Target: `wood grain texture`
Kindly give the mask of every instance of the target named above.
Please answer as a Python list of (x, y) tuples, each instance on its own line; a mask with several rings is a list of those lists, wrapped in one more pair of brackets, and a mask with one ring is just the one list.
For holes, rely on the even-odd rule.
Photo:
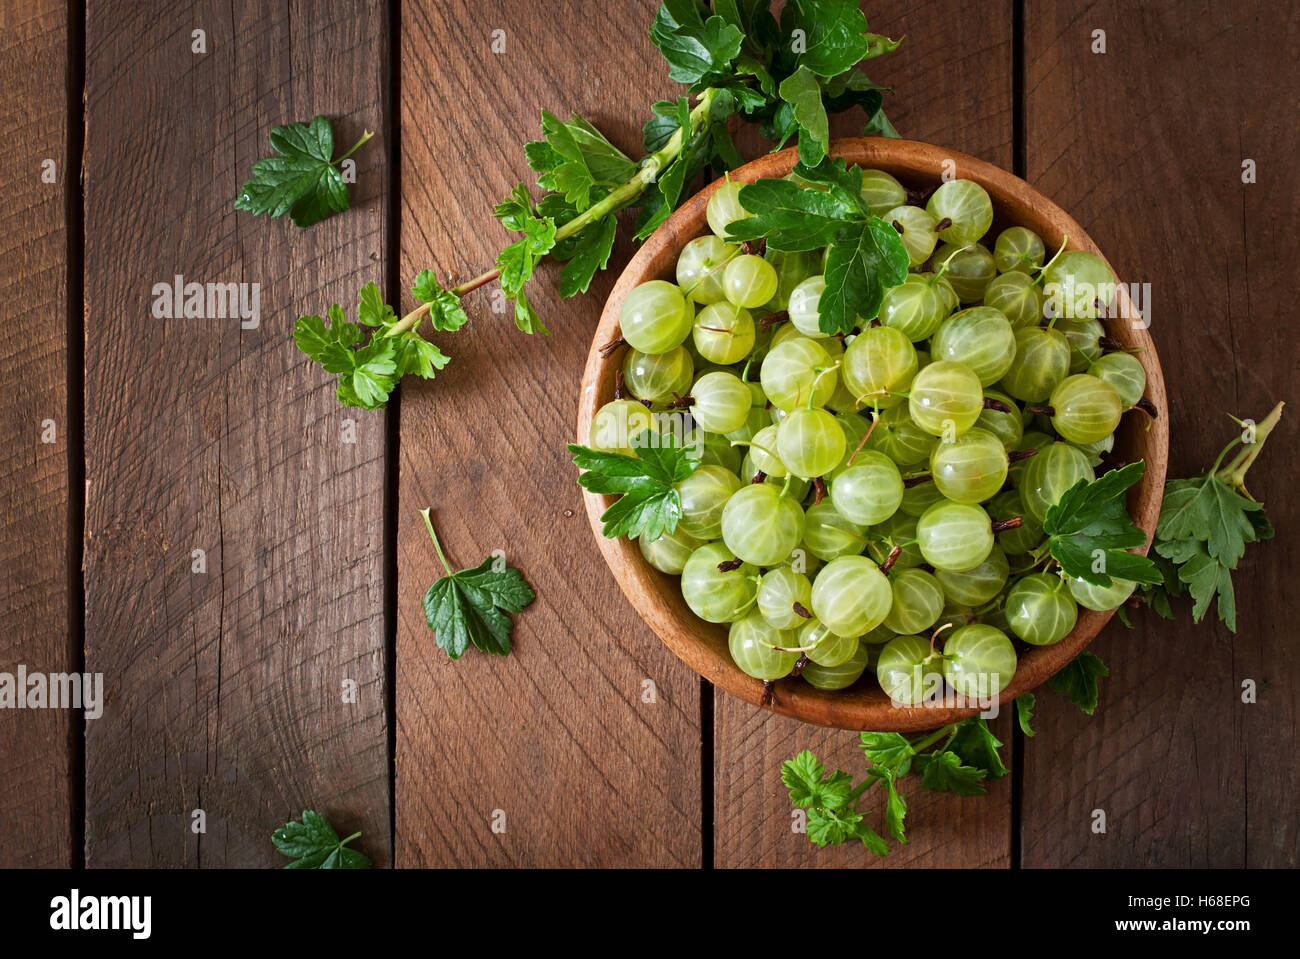
[[(106, 674), (106, 715), (87, 727), (87, 863), (92, 866), (263, 866), (281, 863), (269, 841), (271, 830), (306, 807), (328, 814), (344, 832), (365, 831), (359, 844), (380, 866), (391, 861), (381, 577), (384, 415), (342, 409), (329, 378), (297, 351), (289, 334), (294, 317), (341, 302), (353, 310), (360, 285), (384, 278), (386, 164), (382, 137), (359, 153), (351, 210), (306, 230), (233, 211), (233, 199), (275, 124), (322, 113), (334, 119), (340, 153), (366, 128), (383, 130), (387, 41), (382, 9), (324, 3), (91, 4), (87, 28), (86, 259), (86, 667)], [(260, 283), (260, 326), (244, 329), (238, 319), (156, 319), (152, 287), (179, 274), (188, 281)], [(206, 834), (191, 831), (191, 810), (206, 811)], [(191, 572), (193, 549), (206, 550), (206, 573)], [(192, 53), (193, 30), (205, 30), (207, 53)], [(343, 703), (344, 680), (358, 684), (356, 704)], [(355, 420), (355, 442), (347, 443), (346, 420)]]
[[(6, 452), (0, 467), (0, 570), (0, 671), (15, 673), (20, 663), (33, 672), (67, 672), (74, 664), (69, 637), (67, 318), (65, 205), (69, 179), (79, 176), (76, 160), (67, 161), (67, 13), (65, 4), (44, 0), (29, 4), (6, 4), (0, 15), (0, 86), (6, 93), (0, 109), (0, 167), (7, 171), (8, 200), (0, 217), (0, 302), (4, 320), (0, 325), (0, 448)], [(0, 756), (6, 772), (0, 779), (0, 868), (69, 866), (73, 860), (70, 726), (76, 714), (63, 709), (13, 710), (0, 711)], [(50, 161), (55, 182), (42, 182)]]
[[(909, 780), (909, 843), (882, 860), (861, 846), (819, 850), (791, 830), (790, 803), (779, 776), (780, 763), (807, 748), (857, 774), (866, 766), (853, 734), (801, 725), (715, 692), (715, 863), (720, 867), (791, 866), (874, 866), (945, 865), (957, 867), (1007, 866), (1011, 857), (1011, 777), (995, 784), (987, 797), (965, 798), (922, 791)], [(966, 0), (933, 0), (913, 6), (887, 9), (877, 16), (868, 8), (872, 31), (908, 38), (897, 53), (867, 65), (871, 78), (898, 91), (885, 96), (885, 109), (903, 135), (950, 147), (1010, 169), (1013, 139), (1012, 78), (1013, 48), (1011, 4)], [(862, 115), (856, 111), (832, 120), (832, 136), (861, 134)], [(1005, 717), (993, 728), (1008, 746), (1004, 753), (1010, 765), (1010, 730)]]
[[(587, 295), (561, 302), (555, 290), (558, 273), (548, 265), (528, 292), (554, 336), (524, 338), (507, 315), (494, 313), (491, 287), (466, 298), (471, 325), (439, 341), (453, 361), (434, 383), (404, 387), (401, 405), (397, 683), (397, 863), (402, 866), (696, 866), (701, 862), (700, 684), (624, 602), (590, 535), (569, 456), (582, 364), (616, 270), (597, 279)], [(516, 182), (534, 183), (521, 146), (539, 135), (540, 110), (582, 113), (630, 155), (640, 156), (640, 128), (654, 99), (677, 93), (646, 33), (657, 4), (651, 0), (613, 5), (590, 0), (537, 4), (467, 1), (403, 5), (401, 35), (401, 272), (404, 287), (425, 266), (461, 282), (491, 265), (499, 249), (512, 239), (491, 217), (491, 208)], [(500, 661), (473, 650), (454, 663), (438, 648), (422, 617), (421, 596), (441, 571), (417, 510), (429, 505), (452, 563), (469, 567), (500, 548), (537, 588), (538, 600), (517, 618), (514, 653)], [(505, 54), (492, 53), (492, 30), (504, 30)], [(621, 240), (610, 263), (626, 262), (631, 247)], [(655, 684), (657, 702), (642, 701), (647, 679)], [(495, 809), (504, 812), (504, 833), (492, 830)]]
[[(1223, 413), (1260, 417), (1298, 381), (1292, 299), (1297, 257), (1296, 155), (1300, 147), (1293, 115), (1273, 108), (1271, 90), (1297, 90), (1300, 22), (1293, 7), (1244, 2), (1195, 6), (1169, 1), (1143, 4), (1026, 3), (1026, 119), (1028, 180), (1074, 213), (1103, 247), (1122, 278), (1152, 283), (1154, 337), (1161, 351), (1171, 404), (1171, 477), (1201, 473), (1236, 430)], [(1295, 422), (1283, 419), (1248, 484), (1268, 506), (1278, 539), (1250, 549), (1236, 575), (1239, 622), (1235, 637), (1214, 618), (1193, 627), (1185, 605), (1173, 624), (1139, 612), (1132, 633), (1114, 623), (1092, 647), (1110, 666), (1097, 715), (1086, 718), (1056, 696), (1040, 698), (1037, 738), (1025, 750), (1023, 848), (1026, 866), (1295, 866), (1300, 855), (1294, 754), (1300, 699), (1300, 658), (1290, 637), (1300, 609), (1291, 575), (1298, 561), (1297, 524), (1290, 490), (1297, 467)], [(1242, 162), (1249, 157), (1258, 163), (1258, 183), (1242, 184)], [(1242, 704), (1242, 681), (1258, 683), (1258, 704)], [(1106, 30), (1107, 51), (1092, 53), (1093, 30)], [(1105, 835), (1090, 830), (1097, 808), (1108, 816)]]

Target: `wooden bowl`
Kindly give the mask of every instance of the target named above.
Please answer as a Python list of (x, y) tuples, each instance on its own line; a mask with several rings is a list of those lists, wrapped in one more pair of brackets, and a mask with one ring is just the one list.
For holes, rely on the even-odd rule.
[[(1041, 235), (1050, 255), (1068, 235), (1070, 248), (1102, 253), (1086, 232), (1066, 213), (1019, 178), (992, 165), (954, 151), (921, 142), (881, 138), (853, 138), (834, 141), (830, 152), (852, 164), (888, 171), (909, 188), (928, 189), (937, 185), (944, 170), (980, 183), (992, 197), (995, 213), (993, 233), (1010, 225), (1024, 225)], [(614, 498), (584, 492), (586, 507), (598, 544), (625, 595), (652, 629), (685, 663), (716, 686), (755, 705), (762, 705), (763, 684), (737, 669), (729, 656), (726, 627), (703, 622), (691, 612), (680, 593), (679, 578), (657, 571), (645, 561), (634, 541), (603, 537), (599, 517)], [(707, 233), (706, 203), (722, 180), (718, 180), (692, 197), (663, 224), (630, 261), (611, 292), (593, 339), (582, 381), (577, 429), (578, 442), (587, 443), (593, 414), (613, 397), (614, 373), (621, 368), (624, 350), (604, 358), (599, 347), (619, 337), (619, 312), (626, 294), (642, 282), (654, 279), (673, 279), (677, 255), (687, 241)], [(911, 731), (930, 729), (977, 714), (976, 708), (894, 706), (868, 673), (846, 690), (822, 691), (795, 677), (779, 680), (770, 709), (808, 722), (854, 730)], [(1117, 432), (1114, 457), (1118, 463), (1143, 458), (1148, 463), (1141, 483), (1130, 490), (1129, 509), (1138, 525), (1148, 533), (1148, 546), (1159, 514), (1168, 459), (1167, 401), (1161, 369), (1150, 333), (1134, 321), (1120, 318), (1109, 321), (1107, 333), (1137, 354), (1147, 373), (1147, 396), (1161, 413), (1154, 421), (1139, 413), (1126, 413)], [(1075, 629), (1059, 643), (1020, 652), (1017, 673), (999, 698), (1002, 705), (1043, 683), (1083, 650), (1113, 615), (1081, 608)], [(793, 148), (760, 157), (730, 174), (732, 179), (746, 182), (789, 174), (798, 156)], [(1121, 286), (1118, 296), (1121, 317), (1134, 315), (1129, 298)]]

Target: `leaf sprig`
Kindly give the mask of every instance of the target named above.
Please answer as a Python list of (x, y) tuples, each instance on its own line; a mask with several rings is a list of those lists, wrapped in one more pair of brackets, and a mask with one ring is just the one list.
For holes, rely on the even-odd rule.
[[(1285, 403), (1279, 402), (1264, 420), (1254, 425), (1238, 421), (1244, 428), (1241, 436), (1225, 447), (1210, 470), (1197, 477), (1168, 481), (1156, 533), (1155, 551), (1163, 560), (1160, 580), (1143, 592), (1143, 600), (1162, 616), (1173, 617), (1169, 597), (1188, 593), (1193, 601), (1193, 622), (1201, 622), (1214, 600), (1217, 614), (1230, 631), (1236, 632), (1236, 603), (1231, 575), (1249, 544), (1272, 538), (1274, 532), (1261, 503), (1250, 496), (1245, 485), (1246, 475), (1281, 416)], [(1225, 456), (1240, 443), (1242, 449), (1224, 466)]]
[[(860, 797), (879, 782), (885, 786), (885, 797), (881, 820), (882, 830), (899, 843), (906, 844), (906, 797), (898, 790), (899, 781), (911, 772), (921, 773), (921, 788), (964, 795), (984, 794), (986, 781), (1009, 773), (998, 752), (1002, 744), (992, 733), (983, 717), (977, 716), (911, 740), (897, 732), (862, 732), (860, 746), (870, 765), (856, 786), (850, 774), (837, 769), (827, 777), (824, 765), (807, 749), (782, 765), (781, 776), (793, 805), (806, 810), (808, 839), (819, 846), (836, 845), (855, 839), (880, 856), (888, 855), (890, 845), (867, 821), (869, 814), (859, 808)], [(1017, 702), (1021, 726), (1032, 736), (1029, 723), (1033, 705), (1032, 695), (1023, 709)]]
[(1139, 480), (1145, 471), (1145, 462), (1140, 460), (1109, 472), (1094, 480), (1080, 480), (1063, 494), (1058, 502), (1047, 510), (1043, 527), (1048, 536), (1047, 549), (1068, 576), (1102, 587), (1111, 587), (1113, 577), (1140, 583), (1153, 584), (1161, 581), (1161, 574), (1150, 558), (1126, 551), (1146, 544), (1147, 534), (1133, 523), (1125, 503), (1125, 492)]
[(609, 538), (645, 536), (647, 541), (653, 541), (668, 533), (674, 532), (682, 514), (681, 498), (676, 485), (693, 473), (700, 464), (700, 448), (694, 445), (678, 446), (671, 434), (651, 434), (648, 430), (633, 438), (639, 454), (634, 457), (573, 444), (567, 447), (574, 456), (573, 462), (584, 471), (579, 477), (578, 483), (591, 492), (599, 494), (616, 494), (620, 497), (601, 515), (603, 535)]
[[(896, 50), (897, 42), (871, 32), (856, 0), (790, 0), (776, 19), (769, 0), (719, 0), (710, 10), (698, 0), (664, 0), (649, 33), (667, 63), (670, 77), (687, 86), (687, 95), (655, 103), (643, 130), (644, 156), (636, 161), (618, 149), (590, 122), (577, 114), (566, 120), (544, 111), (540, 138), (523, 149), (543, 194), (535, 200), (522, 182), (494, 209), (494, 215), (516, 238), (501, 249), (492, 268), (461, 284), (441, 284), (425, 269), (412, 290), (419, 304), (398, 320), (395, 310), (381, 303), (386, 321), (368, 337), (333, 308), (326, 320), (304, 315), (295, 327), (295, 339), (309, 356), (339, 377), (338, 398), (343, 403), (370, 409), (382, 407), (398, 382), (407, 374), (430, 378), (448, 362), (442, 350), (420, 346), (426, 316), (434, 333), (456, 330), (467, 320), (459, 298), (496, 280), (513, 308), (516, 327), (527, 334), (548, 332), (526, 289), (538, 266), (548, 258), (563, 264), (558, 289), (565, 298), (584, 292), (610, 259), (622, 210), (636, 210), (634, 238), (644, 240), (680, 205), (691, 182), (708, 166), (726, 171), (742, 163), (730, 131), (737, 121), (755, 123), (778, 148), (795, 136), (808, 169), (818, 168), (829, 152), (829, 115), (860, 105), (868, 118), (866, 132), (897, 135), (881, 111), (883, 89), (869, 81), (858, 64)], [(262, 180), (241, 194), (239, 209), (298, 210), (305, 224), (346, 205), (346, 191), (330, 157), (332, 140), (326, 120), (277, 129), (272, 142), (284, 156), (260, 162)], [(854, 305), (869, 306), (879, 290), (870, 275), (888, 261), (883, 226), (854, 214), (842, 219), (837, 258), (827, 268), (841, 301), (836, 322)]]
[(443, 551), (432, 523), (429, 509), (420, 511), (446, 574), (435, 581), (426, 592), (423, 602), (427, 626), (434, 632), (437, 644), (453, 659), (457, 659), (472, 645), (488, 653), (504, 656), (510, 654), (513, 623), (509, 614), (517, 614), (535, 599), (536, 594), (519, 570), (507, 565), (503, 556), (491, 556), (475, 567), (454, 572)]
[(318, 115), (308, 123), (297, 122), (274, 127), (269, 135), (269, 142), (277, 155), (256, 160), (251, 177), (244, 183), (235, 201), (235, 209), (277, 218), (287, 213), (298, 227), (307, 227), (333, 214), (347, 209), (349, 204), (348, 190), (339, 165), (374, 135), (367, 130), (353, 147), (338, 158), (333, 158), (334, 138), (332, 125), (326, 117)]
[(753, 216), (732, 223), (728, 229), (730, 240), (751, 241), (764, 238), (771, 249), (790, 252), (827, 248), (825, 287), (819, 301), (820, 327), (825, 334), (849, 333), (862, 321), (878, 315), (885, 289), (905, 282), (910, 260), (897, 229), (879, 217), (872, 215), (861, 197), (863, 174), (861, 167), (849, 166), (843, 158), (824, 157), (816, 166), (801, 161), (793, 168), (794, 179), (761, 179), (739, 190), (739, 201)]
[(290, 821), (272, 833), (272, 842), (280, 853), (292, 860), (283, 869), (368, 869), (372, 865), (369, 857), (347, 845), (362, 835), (360, 831), (342, 839), (323, 815), (311, 810), (304, 810), (300, 821)]

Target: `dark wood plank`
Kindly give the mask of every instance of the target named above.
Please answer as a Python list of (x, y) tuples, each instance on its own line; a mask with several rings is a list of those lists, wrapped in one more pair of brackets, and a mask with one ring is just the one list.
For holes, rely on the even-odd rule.
[[(631, 247), (623, 243), (586, 297), (560, 301), (553, 268), (543, 269), (534, 300), (554, 336), (524, 339), (506, 314), (494, 315), (488, 288), (466, 299), (472, 323), (452, 336), (434, 337), (454, 359), (437, 381), (404, 389), (401, 406), (397, 684), (397, 861), (400, 866), (471, 865), (696, 866), (700, 861), (699, 680), (666, 649), (627, 605), (593, 544), (565, 443), (573, 439), (579, 376), (604, 299)], [(463, 280), (489, 267), (510, 237), (491, 218), (492, 207), (516, 182), (534, 183), (521, 148), (539, 134), (540, 110), (587, 116), (631, 155), (640, 156), (640, 128), (654, 99), (677, 92), (647, 35), (655, 0), (613, 5), (587, 0), (550, 3), (464, 2), (402, 5), (401, 275), (405, 287), (422, 267)], [(501, 660), (471, 651), (454, 663), (446, 658), (423, 621), (420, 598), (441, 571), (417, 509), (430, 507), (452, 562), (469, 566), (499, 548), (533, 583), (540, 598), (517, 619), (515, 652)], [(492, 30), (505, 30), (506, 53), (491, 52)], [(505, 811), (505, 834), (491, 830), (494, 809)], [(642, 702), (644, 681), (656, 683), (657, 703)]]
[[(1295, 53), (1300, 23), (1293, 7), (1246, 2), (1194, 6), (1167, 0), (1142, 5), (1053, 2), (1026, 4), (1027, 161), (1030, 181), (1074, 214), (1103, 248), (1124, 279), (1152, 283), (1153, 327), (1172, 403), (1171, 477), (1202, 472), (1234, 432), (1224, 413), (1260, 417), (1298, 381), (1291, 293), (1298, 245), (1294, 189), (1300, 145), (1294, 120), (1267, 91), (1295, 91), (1300, 80)], [(1133, 633), (1114, 623), (1093, 646), (1110, 667), (1097, 716), (1086, 718), (1058, 697), (1041, 697), (1037, 738), (1025, 750), (1022, 847), (1026, 866), (1295, 866), (1300, 852), (1294, 753), (1300, 690), (1300, 660), (1290, 639), (1300, 608), (1290, 576), (1300, 558), (1291, 488), (1298, 465), (1294, 418), (1276, 433), (1251, 477), (1251, 492), (1269, 504), (1278, 539), (1250, 551), (1236, 576), (1239, 623), (1235, 637), (1216, 621), (1193, 627), (1185, 609), (1173, 624), (1142, 612)], [(1242, 184), (1242, 162), (1249, 157), (1258, 165), (1258, 184)], [(1242, 681), (1258, 683), (1258, 704), (1242, 704)], [(1104, 836), (1090, 830), (1096, 808), (1108, 816)], [(1107, 53), (1092, 53), (1095, 29), (1106, 30)]]
[[(345, 410), (334, 401), (332, 381), (295, 349), (289, 330), (299, 312), (322, 312), (332, 301), (354, 306), (360, 285), (384, 277), (386, 163), (382, 137), (360, 152), (351, 210), (307, 230), (233, 211), (232, 201), (273, 125), (322, 113), (333, 118), (340, 143), (384, 126), (386, 26), (381, 8), (361, 5), (172, 3), (165, 10), (128, 3), (92, 4), (87, 27), (86, 271), (87, 396), (86, 653), (88, 668), (105, 673), (109, 705), (87, 734), (87, 862), (94, 866), (263, 866), (282, 862), (268, 841), (272, 829), (308, 806), (330, 815), (341, 828), (365, 830), (360, 846), (382, 865), (391, 861), (381, 566), (384, 415)], [(260, 326), (243, 330), (238, 319), (155, 319), (151, 287), (178, 274), (190, 281), (260, 283)], [(191, 832), (192, 810), (206, 811), (206, 835)], [(194, 29), (206, 30), (207, 54), (191, 52)], [(206, 550), (206, 574), (191, 572), (195, 548)], [(345, 679), (359, 687), (355, 705), (341, 701)], [(344, 441), (348, 419), (355, 421), (355, 444)]]
[[(792, 831), (791, 808), (779, 771), (781, 762), (805, 748), (857, 775), (865, 768), (856, 733), (811, 727), (760, 710), (715, 692), (715, 859), (717, 866), (928, 866), (983, 867), (1009, 865), (1011, 853), (1011, 777), (994, 784), (986, 797), (966, 798), (923, 791), (912, 778), (903, 785), (909, 801), (909, 843), (882, 860), (859, 845), (820, 850)], [(874, 81), (892, 86), (896, 92), (886, 95), (886, 110), (903, 136), (945, 145), (1010, 168), (1012, 161), (1012, 5), (971, 0), (934, 0), (869, 16), (872, 30), (907, 40), (895, 54), (866, 66)], [(860, 110), (833, 120), (835, 135), (861, 135), (863, 121)], [(1003, 755), (1010, 764), (1010, 723), (1004, 716), (992, 728), (1007, 745)]]
[[(75, 185), (78, 169), (67, 157), (67, 11), (63, 3), (44, 0), (29, 4), (6, 4), (0, 11), (0, 87), (7, 92), (0, 110), (0, 164), (7, 172), (9, 198), (0, 217), (0, 257), (6, 265), (0, 280), (0, 302), (6, 304), (0, 342), (1, 447), (6, 451), (0, 471), (0, 567), (5, 571), (0, 593), (0, 669), (14, 675), (21, 664), (32, 672), (67, 672), (74, 664), (69, 637), (67, 314), (65, 205), (69, 180)], [(74, 861), (70, 730), (73, 714), (63, 708), (5, 712), (0, 717), (0, 755), (5, 757), (6, 774), (0, 778), (0, 868), (68, 866)], [(47, 171), (55, 182), (43, 182)]]

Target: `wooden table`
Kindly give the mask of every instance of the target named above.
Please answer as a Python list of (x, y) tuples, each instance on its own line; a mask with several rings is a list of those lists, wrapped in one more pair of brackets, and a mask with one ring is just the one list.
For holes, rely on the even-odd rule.
[[(434, 384), (409, 385), (387, 412), (359, 413), (335, 403), (332, 380), (298, 353), (288, 334), (297, 315), (348, 303), (371, 278), (409, 307), (409, 283), (424, 266), (461, 280), (487, 267), (506, 238), (489, 210), (518, 180), (531, 181), (520, 147), (538, 133), (539, 109), (583, 113), (632, 153), (652, 99), (678, 93), (646, 35), (654, 1), (406, 0), (396, 12), (361, 3), (30, 2), (0, 9), (1, 159), (10, 195), (0, 232), (3, 273), (0, 669), (103, 672), (107, 697), (100, 719), (61, 710), (0, 713), (0, 866), (276, 866), (270, 831), (307, 806), (325, 812), (382, 866), (1295, 866), (1299, 855), (1295, 751), (1300, 679), (1295, 419), (1277, 431), (1250, 486), (1268, 504), (1279, 538), (1249, 554), (1238, 575), (1240, 632), (1141, 615), (1133, 632), (1112, 624), (1094, 646), (1112, 669), (1094, 718), (1043, 692), (1032, 743), (998, 720), (1015, 771), (979, 799), (910, 791), (911, 842), (884, 861), (851, 847), (818, 851), (793, 831), (778, 764), (806, 746), (860, 770), (855, 734), (801, 726), (714, 692), (670, 654), (627, 606), (595, 549), (563, 444), (572, 435), (579, 373), (613, 269), (582, 299), (559, 301), (552, 270), (538, 284), (550, 339), (520, 337), (484, 291), (469, 296), (470, 327), (439, 340), (455, 359)], [(938, 1), (871, 5), (872, 28), (908, 39), (898, 54), (870, 66), (899, 130), (1012, 168), (1082, 221), (1126, 279), (1152, 283), (1154, 328), (1172, 398), (1173, 475), (1202, 471), (1234, 430), (1224, 413), (1259, 416), (1296, 384), (1298, 18), (1288, 4)], [(379, 137), (359, 152), (352, 210), (307, 230), (233, 211), (232, 200), (275, 123), (330, 115), (343, 142), (374, 129)], [(448, 553), (463, 566), (501, 548), (539, 590), (519, 622), (515, 655), (447, 660), (424, 623), (419, 599), (440, 571), (417, 510), (431, 505)], [(261, 322), (154, 318), (151, 288), (174, 279), (259, 283)], [(1257, 682), (1258, 703), (1241, 703), (1244, 680)], [(1242, 184), (1244, 160), (1254, 160), (1258, 182)]]

